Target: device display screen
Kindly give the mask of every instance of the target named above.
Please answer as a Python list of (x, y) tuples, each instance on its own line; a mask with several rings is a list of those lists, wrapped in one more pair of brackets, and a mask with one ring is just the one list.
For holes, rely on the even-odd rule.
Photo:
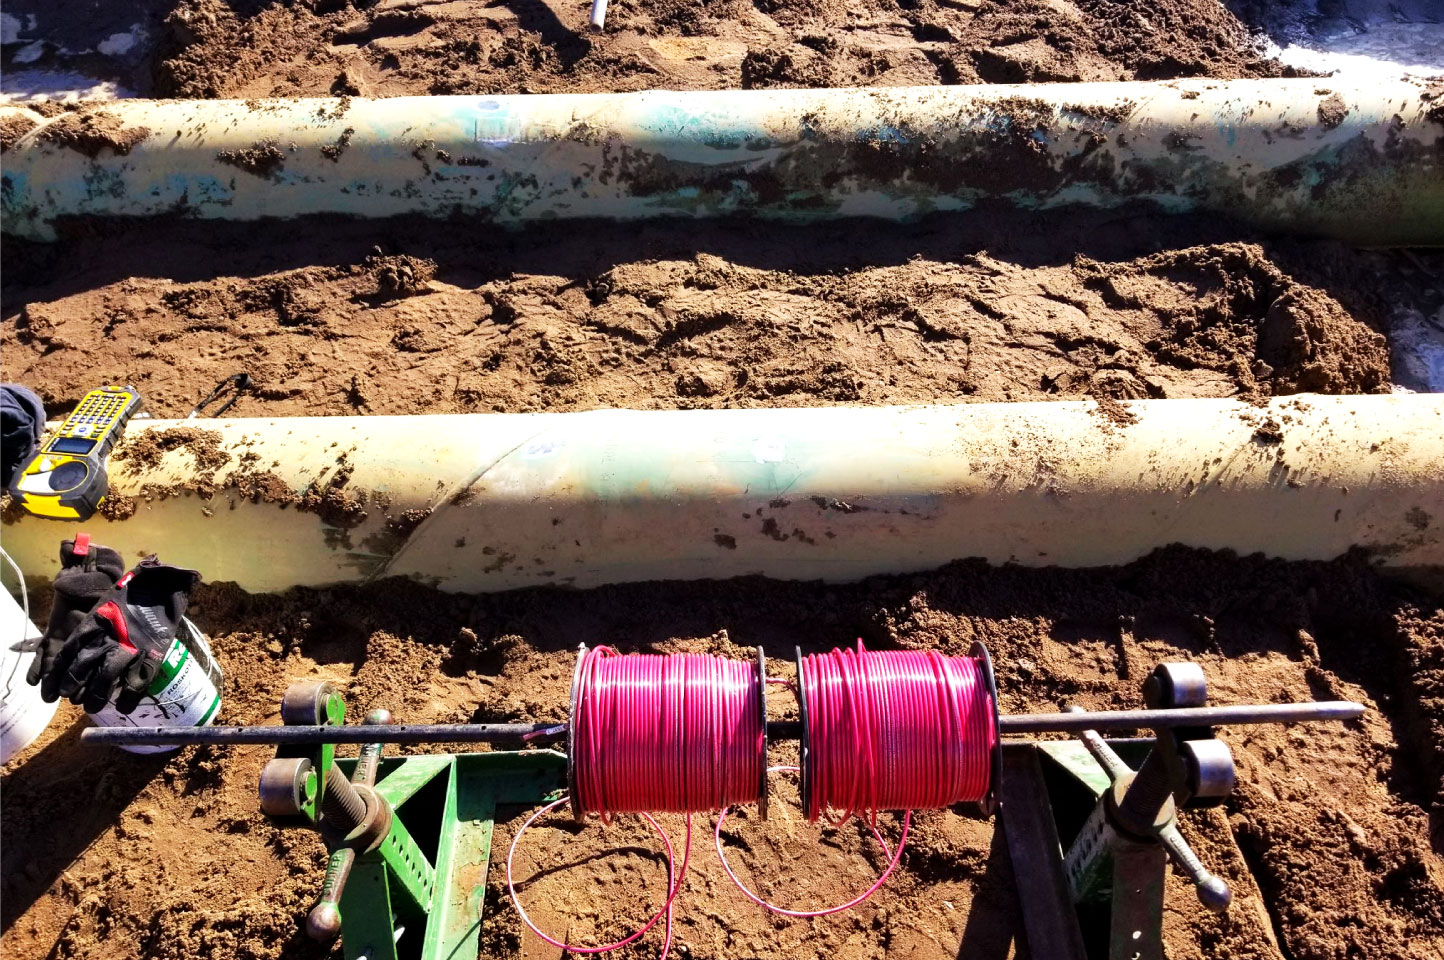
[(80, 455), (84, 455), (90, 452), (98, 441), (78, 438), (59, 437), (47, 449), (53, 452)]

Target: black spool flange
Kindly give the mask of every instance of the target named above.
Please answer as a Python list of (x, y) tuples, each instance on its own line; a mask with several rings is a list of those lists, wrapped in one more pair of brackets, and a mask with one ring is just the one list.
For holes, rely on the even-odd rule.
[(577, 717), (580, 672), (587, 653), (587, 646), (583, 643), (579, 645), (570, 694), (570, 711), (568, 719), (566, 746), (567, 766), (566, 773), (570, 808), (575, 819), (580, 822), (584, 820), (584, 812), (579, 805), (575, 765)]
[(764, 648), (759, 644), (756, 649), (757, 681), (759, 685), (759, 718), (762, 740), (762, 752), (758, 798), (760, 819), (768, 820), (768, 792), (769, 788), (768, 765), (769, 743), (768, 739), (766, 694), (767, 690), (767, 669)]
[(797, 673), (796, 685), (800, 719), (799, 742), (799, 784), (801, 805), (804, 813), (809, 809), (810, 785), (809, 773), (810, 759), (810, 729), (808, 709), (803, 681), (803, 656), (800, 646), (795, 646), (795, 662)]
[(979, 662), (984, 682), (991, 700), (994, 723), (995, 742), (991, 751), (989, 784), (987, 794), (978, 804), (984, 815), (991, 816), (998, 808), (997, 792), (1002, 773), (1002, 745), (1000, 725), (1000, 713), (995, 674), (991, 658), (986, 646), (980, 641), (973, 641), (968, 654)]

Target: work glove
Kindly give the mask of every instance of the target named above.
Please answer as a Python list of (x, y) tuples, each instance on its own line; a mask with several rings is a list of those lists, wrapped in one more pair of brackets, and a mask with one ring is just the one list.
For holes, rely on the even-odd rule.
[[(91, 544), (88, 534), (81, 533), (73, 540), (63, 541), (60, 548), (61, 569), (53, 581), (53, 596), (48, 625), (42, 636), (26, 640), (13, 648), (19, 651), (34, 651), (35, 656), (26, 674), (26, 680), (31, 686), (40, 684), (44, 677), (52, 673), (65, 642), (87, 615), (113, 587), (124, 571), (124, 563), (119, 553), (108, 547)], [(44, 699), (53, 702), (57, 697), (52, 694)]]
[(130, 714), (148, 690), (172, 644), (188, 604), (190, 591), (201, 581), (199, 572), (158, 563), (154, 557), (146, 559), (121, 578), (64, 642), (53, 669), (42, 678), (41, 696), (49, 702), (63, 696), (93, 714), (113, 702), (119, 713)]

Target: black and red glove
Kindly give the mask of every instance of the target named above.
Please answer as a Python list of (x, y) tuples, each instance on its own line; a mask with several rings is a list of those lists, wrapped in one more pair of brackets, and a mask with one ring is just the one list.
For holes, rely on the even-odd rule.
[(50, 702), (62, 696), (94, 713), (113, 701), (119, 713), (130, 714), (148, 690), (172, 644), (188, 604), (190, 592), (202, 579), (197, 571), (162, 564), (150, 557), (120, 578), (67, 639), (55, 660), (54, 667), (41, 678), (42, 697)]
[[(42, 678), (52, 672), (65, 642), (87, 615), (113, 587), (124, 571), (124, 564), (120, 554), (111, 548), (92, 544), (89, 535), (81, 533), (73, 540), (63, 541), (60, 549), (61, 569), (53, 581), (53, 597), (49, 620), (43, 635), (23, 642), (14, 649), (22, 651), (35, 651), (35, 656), (25, 676), (31, 686), (41, 683)], [(54, 701), (57, 697), (51, 696), (46, 700)]]

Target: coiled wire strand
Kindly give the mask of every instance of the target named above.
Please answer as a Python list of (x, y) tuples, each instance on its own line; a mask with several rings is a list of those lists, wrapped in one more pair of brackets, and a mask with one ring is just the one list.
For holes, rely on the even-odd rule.
[[(915, 809), (941, 809), (962, 802), (983, 802), (989, 793), (993, 753), (997, 740), (995, 707), (982, 662), (974, 657), (947, 657), (937, 651), (867, 651), (859, 639), (855, 650), (839, 649), (801, 659), (798, 687), (807, 719), (801, 773), (805, 812), (809, 820), (840, 826), (856, 814), (865, 821), (890, 862), (870, 888), (845, 904), (814, 910), (786, 910), (759, 897), (740, 881), (727, 862), (720, 832), (727, 810), (720, 815), (713, 839), (727, 875), (749, 899), (778, 914), (797, 917), (823, 916), (858, 905), (880, 888), (898, 864)], [(906, 810), (897, 847), (890, 851), (878, 828), (877, 814), (886, 810)]]
[[(507, 856), (507, 882), (513, 903), (526, 926), (551, 945), (580, 954), (598, 954), (632, 943), (665, 917), (664, 958), (671, 947), (673, 905), (684, 881), (691, 850), (691, 815), (758, 799), (765, 753), (759, 678), (752, 664), (709, 655), (691, 654), (621, 656), (613, 648), (600, 646), (587, 651), (578, 665), (570, 739), (573, 793), (541, 808), (517, 832)], [(625, 939), (597, 947), (571, 945), (545, 934), (531, 921), (517, 898), (511, 866), (522, 835), (538, 818), (572, 800), (579, 814), (594, 813), (606, 824), (617, 813), (639, 813), (657, 832), (665, 846), (669, 884), (666, 900), (646, 924)], [(659, 810), (687, 815), (682, 865), (674, 872), (674, 851), (665, 831), (650, 814)]]

